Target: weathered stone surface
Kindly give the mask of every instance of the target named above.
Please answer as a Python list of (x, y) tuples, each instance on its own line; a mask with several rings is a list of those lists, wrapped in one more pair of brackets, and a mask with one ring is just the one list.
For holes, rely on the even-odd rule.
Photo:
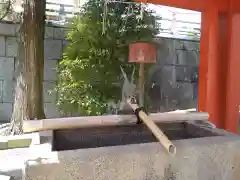
[(12, 103), (0, 103), (0, 121), (4, 122), (8, 122), (10, 120), (12, 113), (13, 107)]
[[(177, 40), (163, 38), (160, 41), (162, 45), (158, 47), (157, 52), (157, 63), (152, 66), (150, 72), (146, 86), (146, 90), (149, 89), (147, 93), (150, 98), (150, 109), (153, 111), (170, 111), (176, 109), (192, 108), (196, 108), (197, 100), (192, 98), (193, 86), (191, 82), (193, 75), (198, 72), (199, 58), (199, 54), (192, 49), (199, 49), (199, 43), (191, 41)], [(188, 104), (188, 106), (185, 105)]]
[(65, 28), (60, 28), (56, 27), (55, 29), (54, 27), (54, 38), (57, 39), (65, 39)]
[[(45, 141), (47, 138), (50, 142), (24, 149), (15, 149), (5, 150), (0, 152), (0, 171), (18, 178), (22, 176), (28, 180), (70, 180), (68, 179), (77, 180), (77, 179), (90, 180), (96, 179), (103, 180), (121, 180), (125, 179), (130, 180), (211, 180), (239, 180), (240, 170), (240, 154), (239, 150), (240, 144), (240, 137), (220, 130), (212, 130), (218, 132), (219, 136), (205, 138), (189, 139), (183, 139), (172, 142), (177, 148), (177, 153), (175, 157), (169, 156), (159, 143), (151, 143), (101, 147), (81, 149), (65, 151), (52, 151), (50, 134), (46, 134)], [(91, 144), (92, 138), (89, 139), (89, 131), (86, 136), (82, 133), (79, 138)], [(127, 136), (128, 132), (119, 134), (116, 127), (115, 135), (122, 136)], [(97, 137), (102, 131), (97, 131)], [(109, 141), (115, 141), (110, 138)]]
[(17, 31), (17, 25), (14, 24), (0, 23), (0, 35), (15, 36)]
[[(167, 155), (158, 143), (153, 143), (133, 145), (110, 147), (77, 150), (71, 151), (61, 151), (57, 153), (59, 161), (59, 164), (55, 163), (51, 165), (28, 166), (26, 172), (28, 180), (42, 180), (46, 179), (51, 180), (66, 180), (70, 179), (75, 180), (79, 179), (90, 180), (94, 179), (109, 180), (124, 180), (137, 180), (141, 179), (154, 180), (208, 180), (212, 179), (223, 180), (239, 180), (240, 160), (240, 152), (238, 151), (240, 143), (239, 138), (221, 137), (215, 137), (213, 138), (206, 138), (187, 140), (174, 141), (177, 148), (177, 154), (174, 158)], [(51, 171), (49, 171), (48, 167), (51, 167)]]
[(179, 42), (183, 44), (185, 44), (183, 45), (187, 48), (185, 49), (191, 49), (191, 50), (195, 49), (199, 49), (199, 43), (195, 41), (188, 41), (180, 40)]
[(0, 80), (0, 103), (4, 102), (3, 101), (3, 92), (4, 94), (3, 90), (4, 92), (3, 84), (3, 80)]
[(57, 73), (56, 69), (58, 64), (58, 61), (56, 60), (46, 60), (44, 64), (44, 80), (49, 81), (56, 81), (57, 79)]
[(5, 43), (5, 37), (4, 36), (0, 36), (0, 56), (5, 56), (5, 50), (6, 52)]
[(44, 109), (46, 117), (47, 118), (55, 118), (60, 117), (60, 112), (57, 110), (56, 103), (44, 103)]
[(6, 57), (0, 57), (0, 79), (5, 80), (12, 80), (13, 78), (14, 62), (14, 58)]
[(54, 28), (52, 27), (46, 27), (45, 30), (45, 37), (46, 39), (51, 38), (53, 38), (54, 34), (53, 36), (54, 32)]
[(56, 83), (54, 82), (49, 81), (45, 81), (44, 84), (44, 102), (47, 103), (52, 103), (56, 102), (57, 96), (55, 91), (54, 90), (55, 86), (56, 88)]
[(17, 57), (18, 53), (18, 45), (17, 38), (15, 37), (7, 37), (6, 42), (6, 52), (7, 56), (13, 57)]
[(12, 103), (14, 98), (14, 83), (15, 82), (6, 80), (4, 81), (3, 82), (3, 94), (2, 92), (3, 96), (2, 101), (4, 103)]
[(60, 39), (62, 40), (66, 39), (67, 35), (67, 34), (69, 30), (68, 28), (60, 28), (56, 27), (55, 29), (54, 27), (54, 38), (56, 39)]
[(46, 39), (44, 43), (45, 47), (45, 50), (44, 48), (45, 52), (44, 52), (45, 54), (45, 59), (61, 59), (62, 55), (62, 41), (60, 40), (56, 40), (48, 39), (47, 40)]

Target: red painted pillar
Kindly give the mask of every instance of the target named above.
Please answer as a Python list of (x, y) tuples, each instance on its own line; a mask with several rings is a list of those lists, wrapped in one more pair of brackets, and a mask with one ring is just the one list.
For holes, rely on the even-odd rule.
[(200, 59), (200, 76), (199, 85), (200, 83), (199, 90), (199, 111), (207, 111), (210, 116), (210, 121), (214, 124), (219, 128), (224, 128), (224, 110), (223, 108), (225, 105), (224, 89), (225, 87), (221, 77), (222, 69), (223, 71), (222, 55), (221, 51), (222, 35), (224, 36), (219, 29), (219, 14), (218, 10), (214, 5), (206, 11), (202, 13), (201, 43), (200, 48), (201, 48)]
[(240, 3), (236, 1), (236, 5), (233, 0), (230, 3), (229, 13), (228, 15), (229, 21), (228, 26), (229, 32), (228, 36), (229, 42), (228, 44), (229, 48), (229, 57), (227, 63), (228, 61), (226, 72), (226, 89), (227, 87), (226, 96), (226, 103), (225, 124), (225, 129), (232, 132), (237, 133), (238, 133), (239, 119), (239, 114), (240, 92), (240, 55), (239, 57), (240, 49), (240, 15), (239, 11), (234, 8), (239, 7), (238, 9), (240, 9)]
[[(219, 13), (213, 5), (207, 12), (204, 12), (202, 22), (201, 52), (200, 63), (200, 93), (199, 97), (200, 99), (199, 104), (200, 110), (207, 110), (210, 115), (210, 121), (215, 124), (219, 128), (223, 128), (231, 132), (238, 133), (239, 103), (240, 105), (240, 58), (239, 54), (240, 40), (240, 2), (237, 6), (233, 0), (231, 2), (228, 13)], [(239, 7), (239, 11), (234, 8)]]
[(200, 56), (199, 75), (199, 86), (198, 95), (199, 93), (198, 102), (198, 111), (203, 112), (207, 112), (207, 79), (208, 63), (209, 59), (208, 58), (208, 52), (209, 34), (209, 22), (208, 15), (206, 12), (202, 12), (201, 17), (201, 29), (200, 48)]
[(217, 9), (213, 6), (212, 7), (208, 12), (209, 22), (209, 36), (208, 57), (208, 68), (207, 95), (207, 110), (209, 113), (210, 117), (210, 121), (214, 124), (219, 128), (223, 128), (224, 126), (224, 110), (225, 104), (224, 89), (225, 87), (223, 81), (221, 77), (222, 70), (224, 69), (221, 56), (222, 55), (220, 50), (221, 50), (220, 45), (221, 41), (220, 39), (221, 35), (225, 36), (219, 31), (219, 14)]

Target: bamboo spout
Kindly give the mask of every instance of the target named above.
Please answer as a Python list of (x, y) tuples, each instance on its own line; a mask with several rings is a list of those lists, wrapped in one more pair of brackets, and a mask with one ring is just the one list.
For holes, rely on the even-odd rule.
[[(140, 110), (138, 114), (139, 118), (146, 124), (149, 129), (155, 136), (167, 151), (170, 155), (174, 156), (176, 153), (176, 148), (173, 144), (168, 138), (153, 121), (143, 110)], [(137, 101), (133, 102), (132, 100), (134, 99), (130, 99), (127, 101), (131, 108), (135, 111), (139, 108), (138, 104), (134, 103)]]

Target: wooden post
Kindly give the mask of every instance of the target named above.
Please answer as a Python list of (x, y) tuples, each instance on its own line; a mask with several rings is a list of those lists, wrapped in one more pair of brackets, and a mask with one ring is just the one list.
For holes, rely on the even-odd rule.
[(144, 63), (140, 63), (139, 74), (139, 105), (142, 107), (144, 107), (144, 86), (145, 82), (143, 81), (145, 81), (144, 72)]

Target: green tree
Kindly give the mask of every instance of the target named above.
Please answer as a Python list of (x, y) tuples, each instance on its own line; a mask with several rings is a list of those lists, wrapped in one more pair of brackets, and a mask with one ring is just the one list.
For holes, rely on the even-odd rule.
[(135, 65), (136, 73), (139, 67), (134, 63), (128, 63), (128, 43), (140, 40), (147, 41), (151, 41), (158, 32), (158, 28), (155, 21), (155, 18), (146, 6), (134, 3), (109, 3), (106, 5), (104, 0), (90, 0), (84, 4), (79, 15), (72, 20), (70, 24), (71, 30), (68, 35), (69, 43), (65, 51), (64, 57), (59, 66), (59, 81), (57, 89), (59, 95), (58, 102), (60, 109), (65, 113), (73, 113), (78, 112), (85, 115), (99, 115), (105, 112), (109, 100), (116, 101), (121, 99), (121, 72), (120, 67), (121, 65), (127, 74), (131, 74)]

